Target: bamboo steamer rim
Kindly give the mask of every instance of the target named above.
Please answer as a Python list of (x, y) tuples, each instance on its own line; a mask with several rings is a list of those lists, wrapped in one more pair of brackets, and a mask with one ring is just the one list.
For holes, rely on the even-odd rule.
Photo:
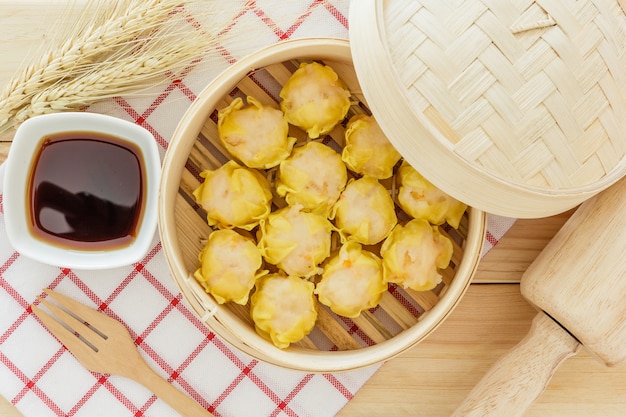
[(171, 139), (163, 161), (163, 174), (161, 178), (158, 208), (158, 224), (164, 252), (170, 271), (177, 286), (198, 317), (217, 334), (229, 343), (249, 355), (263, 361), (290, 369), (308, 372), (335, 372), (356, 369), (380, 363), (404, 351), (419, 342), (437, 328), (456, 306), (469, 286), (479, 261), (486, 231), (486, 213), (470, 207), (467, 239), (464, 243), (464, 254), (456, 270), (454, 278), (442, 296), (428, 313), (423, 315), (419, 322), (390, 339), (372, 346), (354, 350), (333, 352), (309, 350), (292, 346), (287, 349), (278, 349), (270, 342), (259, 336), (254, 329), (216, 303), (210, 295), (203, 293), (199, 295), (193, 275), (183, 261), (182, 251), (178, 244), (176, 201), (186, 161), (207, 117), (216, 107), (218, 101), (252, 70), (296, 58), (327, 59), (342, 62), (351, 62), (350, 46), (347, 40), (330, 39), (299, 39), (280, 42), (243, 58), (215, 78), (197, 97), (180, 121)]
[[(495, 21), (499, 15), (479, 0), (463, 2), (463, 7), (455, 7), (451, 0), (435, 2), (396, 0), (363, 0), (350, 5), (350, 34), (355, 68), (365, 95), (382, 128), (402, 156), (439, 188), (472, 206), (491, 213), (518, 218), (544, 217), (568, 210), (610, 186), (626, 174), (626, 55), (626, 20), (617, 1), (611, 10), (598, 10), (599, 19), (588, 22), (559, 2), (513, 2), (496, 8), (502, 16), (504, 8), (525, 7), (514, 22)], [(563, 113), (550, 120), (551, 115), (535, 109), (515, 109), (524, 123), (533, 128), (543, 122), (550, 131), (540, 132), (530, 139), (513, 124), (505, 124), (498, 110), (509, 111), (514, 104), (512, 96), (533, 84), (539, 89), (555, 88), (557, 94), (538, 103), (537, 107), (559, 104)], [(510, 74), (509, 67), (499, 66), (500, 49), (538, 66), (538, 75), (529, 80), (514, 80), (521, 83), (519, 91), (511, 92), (500, 85), (492, 92), (485, 87), (486, 95), (471, 89), (488, 79), (496, 84), (501, 83), (497, 76), (516, 78), (519, 74)], [(569, 37), (580, 33), (586, 34), (576, 39), (592, 58), (584, 65), (597, 67), (599, 81), (585, 91), (582, 85), (572, 85), (577, 77), (576, 68), (568, 68), (566, 57), (561, 57), (559, 47), (577, 58), (583, 54)], [(443, 50), (461, 37), (471, 32), (479, 41), (467, 35), (466, 49), (473, 49), (480, 41), (490, 57), (477, 56), (470, 63), (464, 53), (444, 57)], [(548, 45), (545, 56), (533, 56), (538, 44), (551, 35), (560, 46)], [(574, 126), (577, 114), (596, 118), (589, 127)], [(500, 127), (504, 135), (493, 135), (482, 126)], [(565, 100), (576, 94), (590, 94), (574, 104)], [(591, 49), (588, 38), (597, 35), (599, 45)], [(485, 106), (493, 106), (494, 119), (487, 119)], [(474, 126), (465, 119), (472, 117), (483, 120)], [(548, 75), (559, 78), (553, 85), (547, 85)], [(598, 55), (607, 62), (590, 63)], [(475, 12), (475, 21), (468, 22), (469, 12)], [(459, 93), (457, 84), (464, 84), (465, 91)], [(435, 89), (443, 101), (431, 96)], [(449, 24), (436, 19), (445, 16)], [(587, 155), (587, 148), (599, 148)], [(447, 11), (438, 16), (438, 7)], [(594, 96), (598, 89), (605, 95)]]

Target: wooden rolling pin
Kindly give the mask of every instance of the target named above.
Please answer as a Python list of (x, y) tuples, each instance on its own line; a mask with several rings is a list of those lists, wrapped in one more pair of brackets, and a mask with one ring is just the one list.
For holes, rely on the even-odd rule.
[(499, 360), (474, 388), (455, 412), (452, 417), (518, 417), (524, 415), (527, 409), (544, 390), (560, 364), (578, 351), (581, 346), (608, 366), (618, 365), (626, 360), (626, 177), (600, 194), (582, 204), (530, 266), (521, 278), (521, 294), (539, 310), (526, 337), (506, 355)]

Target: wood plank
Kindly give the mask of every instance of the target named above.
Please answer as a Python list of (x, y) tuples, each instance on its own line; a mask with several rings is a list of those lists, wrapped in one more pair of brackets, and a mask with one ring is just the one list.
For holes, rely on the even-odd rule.
[[(522, 297), (517, 284), (473, 284), (453, 314), (428, 338), (408, 351), (384, 364), (337, 416), (340, 417), (389, 416), (434, 417), (446, 417), (451, 414), (487, 370), (505, 353), (524, 337), (536, 312)], [(579, 417), (596, 416), (615, 417), (622, 416), (626, 407), (626, 368), (607, 368), (583, 351), (562, 365), (543, 394), (527, 413), (526, 417)]]
[(498, 250), (491, 250), (481, 260), (473, 282), (478, 283), (518, 283), (523, 273), (575, 210), (571, 210), (564, 213), (549, 217), (536, 219), (518, 219), (496, 246)]
[(0, 141), (0, 163), (2, 163), (7, 158), (11, 142), (7, 141)]

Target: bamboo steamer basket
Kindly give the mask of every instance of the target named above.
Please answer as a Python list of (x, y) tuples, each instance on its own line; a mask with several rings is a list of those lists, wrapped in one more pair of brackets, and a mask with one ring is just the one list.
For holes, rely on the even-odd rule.
[[(211, 231), (206, 221), (206, 215), (195, 203), (191, 193), (200, 183), (199, 171), (218, 168), (230, 158), (217, 137), (217, 110), (226, 106), (237, 96), (250, 95), (267, 104), (276, 103), (278, 91), (301, 61), (316, 60), (330, 65), (349, 88), (354, 100), (348, 115), (367, 112), (369, 108), (354, 70), (349, 41), (330, 39), (301, 39), (281, 42), (243, 58), (217, 77), (197, 97), (179, 123), (164, 158), (159, 203), (159, 228), (164, 252), (174, 280), (192, 309), (207, 326), (224, 340), (251, 356), (263, 361), (287, 368), (310, 372), (331, 372), (349, 370), (382, 362), (413, 346), (429, 334), (450, 314), (468, 287), (479, 260), (485, 235), (486, 217), (485, 212), (470, 207), (465, 213), (458, 230), (447, 227), (439, 228), (453, 240), (454, 252), (450, 266), (442, 272), (443, 282), (433, 291), (416, 292), (391, 285), (378, 308), (362, 313), (356, 320), (337, 316), (320, 304), (317, 325), (308, 337), (286, 349), (279, 349), (256, 333), (247, 307), (229, 303), (220, 305), (194, 280), (193, 273), (198, 267), (198, 254)], [(340, 125), (324, 139), (331, 146), (342, 147), (344, 127)], [(289, 134), (304, 142), (306, 134), (293, 127)], [(387, 187), (393, 192), (392, 180)]]
[(470, 205), (492, 213), (519, 218), (543, 217), (570, 209), (613, 184), (626, 173), (626, 20), (622, 0), (513, 0), (499, 1), (475, 0), (361, 0), (350, 5), (350, 37), (357, 74), (374, 114), (391, 114), (378, 122), (397, 149), (413, 166), (438, 187)]

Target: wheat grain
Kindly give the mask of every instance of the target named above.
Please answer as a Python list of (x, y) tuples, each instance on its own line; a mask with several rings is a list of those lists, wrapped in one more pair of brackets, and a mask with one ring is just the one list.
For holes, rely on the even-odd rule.
[[(29, 113), (36, 114), (44, 109), (73, 108), (138, 87), (146, 79), (147, 71), (122, 73), (127, 58), (147, 60), (156, 57), (174, 53), (180, 60), (176, 66), (171, 60), (159, 59), (161, 66), (153, 65), (147, 66), (155, 72), (151, 76), (161, 75), (166, 69), (172, 70), (200, 56), (215, 40), (210, 36), (191, 29), (189, 24), (180, 24), (186, 17), (181, 8), (200, 2), (192, 0), (133, 0), (99, 1), (93, 0), (88, 4), (89, 16), (84, 16), (74, 30), (69, 31), (64, 42), (42, 55), (40, 59), (28, 66), (6, 86), (0, 94), (0, 132), (25, 119)], [(96, 81), (99, 74), (117, 72), (128, 80), (123, 89), (119, 84), (105, 85), (101, 82), (96, 84), (99, 88), (87, 87), (86, 81)], [(202, 5), (202, 13), (219, 15), (217, 1), (204, 1)], [(65, 104), (60, 107), (44, 97), (64, 97)], [(77, 88), (82, 84), (83, 92), (79, 94)], [(71, 97), (78, 100), (70, 106)], [(177, 44), (175, 48), (168, 48), (168, 44)], [(65, 89), (69, 91), (64, 95), (59, 93)], [(146, 51), (149, 56), (141, 57)]]
[(13, 120), (18, 123), (36, 115), (61, 111), (72, 110), (91, 104), (96, 101), (121, 95), (131, 89), (136, 93), (155, 84), (155, 78), (167, 76), (168, 73), (174, 73), (202, 54), (207, 43), (200, 42), (200, 34), (192, 36), (174, 42), (166, 42), (167, 38), (161, 37), (158, 45), (149, 44), (131, 54), (123, 56), (117, 55), (99, 65), (92, 70), (70, 80), (49, 87), (32, 96), (28, 104), (15, 113)]
[[(90, 66), (93, 62), (114, 50), (135, 37), (148, 26), (157, 21), (161, 21), (171, 10), (171, 5), (156, 1), (146, 2), (147, 8), (129, 7), (125, 13), (117, 15), (123, 11), (121, 5), (132, 6), (129, 1), (122, 1), (113, 8), (101, 25), (90, 24), (83, 28), (81, 33), (69, 32), (68, 37), (58, 48), (43, 54), (39, 60), (29, 65), (7, 85), (0, 96), (0, 112), (5, 118), (28, 101), (30, 96), (66, 77), (70, 74), (76, 74)], [(94, 13), (98, 20), (103, 20), (103, 15), (98, 3), (94, 3), (98, 9)]]

